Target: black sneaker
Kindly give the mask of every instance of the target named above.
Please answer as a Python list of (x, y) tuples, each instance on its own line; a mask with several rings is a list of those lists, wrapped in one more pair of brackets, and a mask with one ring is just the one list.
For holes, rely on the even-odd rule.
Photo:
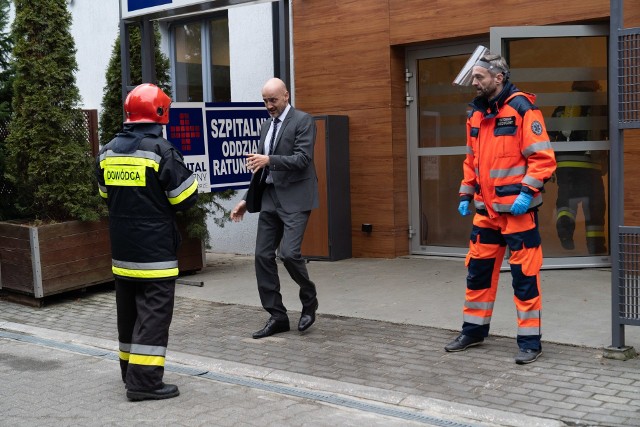
[(444, 348), (448, 352), (457, 352), (466, 350), (469, 347), (479, 345), (484, 341), (484, 337), (474, 337), (462, 334), (457, 337)]
[(542, 353), (541, 349), (537, 350), (529, 349), (520, 349), (519, 353), (515, 357), (515, 363), (520, 365), (525, 364), (531, 363), (537, 360)]

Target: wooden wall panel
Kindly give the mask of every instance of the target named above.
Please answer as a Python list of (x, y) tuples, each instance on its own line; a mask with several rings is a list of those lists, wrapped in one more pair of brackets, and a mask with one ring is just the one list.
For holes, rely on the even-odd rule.
[(624, 24), (623, 24), (625, 28), (636, 27), (640, 27), (640, 2), (637, 0), (625, 0), (623, 7), (623, 16)]
[(395, 235), (391, 232), (384, 232), (376, 231), (374, 225), (374, 230), (371, 234), (361, 233), (361, 237), (353, 239), (353, 251), (354, 257), (377, 258), (393, 258), (396, 251), (396, 246)]
[(595, 20), (600, 20), (609, 16), (609, 0), (569, 0), (561, 2), (554, 0), (540, 0), (533, 2), (524, 2), (516, 0), (495, 1), (487, 0), (476, 1), (460, 0), (389, 0), (390, 18), (390, 44), (395, 45), (482, 35), (487, 34), (490, 27), (525, 25), (546, 25)]
[(312, 210), (303, 239), (301, 251), (304, 256), (312, 255), (322, 257), (329, 257), (329, 210), (327, 192), (327, 158), (326, 154), (327, 146), (327, 137), (326, 120), (316, 119), (315, 121), (317, 130), (314, 148), (314, 163), (316, 170), (318, 181), (318, 188), (319, 208)]
[[(393, 106), (404, 114), (404, 49), (392, 50), (389, 41), (389, 11), (387, 1), (370, 1), (293, 0), (293, 4), (296, 106), (312, 114), (344, 114), (349, 116), (353, 257), (392, 257), (408, 254), (407, 232), (408, 228), (406, 160), (406, 138), (404, 128), (404, 119), (397, 124)], [(373, 224), (373, 232), (369, 235), (360, 231), (363, 223)], [(399, 235), (405, 236), (405, 240), (399, 247), (396, 240)]]
[(296, 101), (299, 107), (313, 114), (335, 114), (337, 108), (349, 110), (358, 109), (378, 108), (389, 105), (388, 93), (390, 84), (389, 53), (388, 12), (386, 2), (378, 1), (367, 2), (359, 1), (303, 0), (294, 0), (293, 5), (294, 56), (295, 62)]

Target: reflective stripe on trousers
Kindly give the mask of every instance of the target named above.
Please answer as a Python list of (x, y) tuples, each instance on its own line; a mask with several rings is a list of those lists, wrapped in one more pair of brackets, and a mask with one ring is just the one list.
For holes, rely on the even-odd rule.
[(511, 251), (509, 262), (511, 267), (512, 283), (517, 314), (517, 331), (519, 348), (540, 348), (541, 310), (542, 306), (539, 273), (542, 263), (542, 252), (536, 212), (531, 212), (523, 215), (515, 216), (508, 214), (493, 218), (476, 214), (474, 218), (466, 264), (468, 268), (467, 286), (463, 311), (463, 324), (462, 333), (466, 335), (484, 337), (488, 336), (498, 285), (501, 264), (508, 244)]
[(120, 362), (122, 377), (129, 390), (153, 390), (161, 387), (164, 371), (165, 357), (173, 311), (175, 290), (175, 280), (167, 280), (151, 282), (134, 281), (120, 278), (116, 278), (116, 301)]

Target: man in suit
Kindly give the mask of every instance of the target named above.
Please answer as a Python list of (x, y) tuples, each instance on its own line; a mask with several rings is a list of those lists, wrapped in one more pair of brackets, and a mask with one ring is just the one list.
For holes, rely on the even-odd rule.
[(316, 129), (314, 119), (308, 114), (289, 106), (289, 94), (285, 84), (281, 79), (273, 78), (266, 82), (262, 90), (262, 97), (271, 119), (262, 124), (258, 152), (247, 155), (247, 166), (253, 173), (250, 186), (243, 198), (231, 211), (231, 219), (235, 222), (242, 221), (245, 212), (260, 212), (259, 217), (255, 253), (256, 276), (261, 303), (270, 316), (264, 328), (254, 333), (253, 338), (257, 339), (290, 330), (287, 310), (283, 304), (276, 260), (276, 251), (279, 247), (279, 256), (292, 279), (300, 286), (299, 295), (302, 305), (302, 313), (298, 325), (298, 331), (305, 331), (314, 323), (318, 303), (315, 285), (309, 278), (305, 261), (301, 255), (301, 244), (311, 211), (319, 206), (317, 178), (313, 160)]

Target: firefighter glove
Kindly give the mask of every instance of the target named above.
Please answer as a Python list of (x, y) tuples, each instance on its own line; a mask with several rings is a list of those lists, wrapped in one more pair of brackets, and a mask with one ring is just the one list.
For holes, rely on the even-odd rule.
[(521, 215), (527, 212), (528, 209), (533, 198), (531, 194), (521, 192), (515, 200), (511, 208), (510, 212), (514, 215)]
[(470, 210), (469, 209), (469, 201), (467, 200), (463, 201), (461, 201), (458, 207), (458, 209), (459, 213), (463, 216), (467, 216), (471, 214)]

